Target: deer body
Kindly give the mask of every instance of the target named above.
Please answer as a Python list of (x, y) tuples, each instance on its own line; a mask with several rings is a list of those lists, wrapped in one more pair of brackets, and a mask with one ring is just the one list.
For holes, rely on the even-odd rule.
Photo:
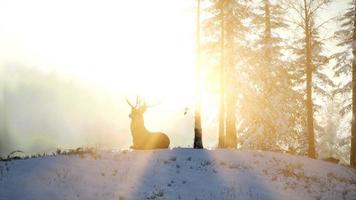
[(138, 101), (135, 106), (133, 106), (128, 102), (131, 107), (132, 108), (131, 113), (129, 116), (131, 119), (131, 123), (130, 127), (133, 140), (133, 144), (132, 148), (135, 149), (155, 149), (168, 148), (170, 143), (170, 141), (167, 135), (163, 133), (159, 132), (151, 132), (146, 129), (144, 125), (144, 121), (143, 114), (146, 111), (147, 107), (145, 103), (137, 108)]

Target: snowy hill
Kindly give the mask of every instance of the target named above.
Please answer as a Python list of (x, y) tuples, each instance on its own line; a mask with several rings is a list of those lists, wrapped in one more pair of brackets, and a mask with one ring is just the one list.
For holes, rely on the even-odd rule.
[(171, 150), (139, 151), (106, 152), (102, 151), (95, 154), (75, 155), (60, 155), (22, 160), (0, 161), (0, 199), (20, 199), (24, 200), (31, 199), (37, 200), (52, 199), (81, 199), (85, 200), (96, 199), (111, 199), (115, 200), (134, 199), (248, 199), (356, 199), (356, 171), (344, 166), (306, 158), (270, 152), (225, 150), (210, 150), (175, 149)]

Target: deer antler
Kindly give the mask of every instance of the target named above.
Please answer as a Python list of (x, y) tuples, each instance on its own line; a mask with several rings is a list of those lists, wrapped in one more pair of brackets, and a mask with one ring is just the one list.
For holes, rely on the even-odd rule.
[(140, 108), (140, 103), (141, 101), (139, 97), (140, 96), (136, 96), (136, 102), (134, 107), (131, 102), (126, 98), (127, 103), (131, 106), (130, 107), (134, 109), (135, 107), (136, 109), (138, 105)]
[(135, 108), (130, 102), (126, 97), (127, 104), (128, 103), (129, 104), (131, 108)]
[(140, 100), (139, 96), (136, 96), (136, 103), (135, 108), (139, 105), (140, 101)]
[(136, 96), (136, 102), (134, 107), (133, 104), (126, 98), (127, 103), (131, 106), (130, 107), (134, 109), (139, 108), (143, 108), (145, 109), (153, 107), (158, 105), (160, 103), (149, 104), (145, 101), (147, 100), (142, 99), (138, 96)]

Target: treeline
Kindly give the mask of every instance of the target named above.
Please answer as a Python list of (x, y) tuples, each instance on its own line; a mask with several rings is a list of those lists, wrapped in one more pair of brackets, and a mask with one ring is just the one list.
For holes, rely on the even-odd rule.
[[(220, 103), (218, 143), (219, 148), (243, 148), (279, 151), (308, 156), (314, 158), (336, 157), (343, 162), (349, 162), (351, 148), (351, 164), (355, 167), (356, 151), (356, 136), (351, 138), (351, 118), (356, 109), (351, 103), (356, 101), (356, 94), (352, 95), (353, 87), (352, 81), (355, 76), (355, 46), (351, 46), (355, 39), (355, 14), (356, 0), (350, 0), (343, 2), (327, 0), (219, 0), (207, 1), (201, 0), (202, 5), (200, 26), (202, 30), (200, 42), (202, 68), (209, 69), (213, 74), (217, 74), (215, 83), (219, 89)], [(335, 7), (347, 7), (338, 15), (328, 14)], [(352, 123), (352, 135), (356, 135), (356, 124)]]

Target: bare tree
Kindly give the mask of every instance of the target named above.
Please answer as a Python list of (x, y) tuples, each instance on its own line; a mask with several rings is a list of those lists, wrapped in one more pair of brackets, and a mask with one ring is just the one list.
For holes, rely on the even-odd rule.
[(201, 117), (201, 99), (200, 78), (200, 0), (197, 0), (197, 7), (196, 36), (196, 85), (196, 89), (195, 93), (196, 97), (195, 108), (195, 121), (194, 134), (195, 132), (194, 138), (194, 142), (193, 147), (199, 149), (203, 148), (202, 136)]

